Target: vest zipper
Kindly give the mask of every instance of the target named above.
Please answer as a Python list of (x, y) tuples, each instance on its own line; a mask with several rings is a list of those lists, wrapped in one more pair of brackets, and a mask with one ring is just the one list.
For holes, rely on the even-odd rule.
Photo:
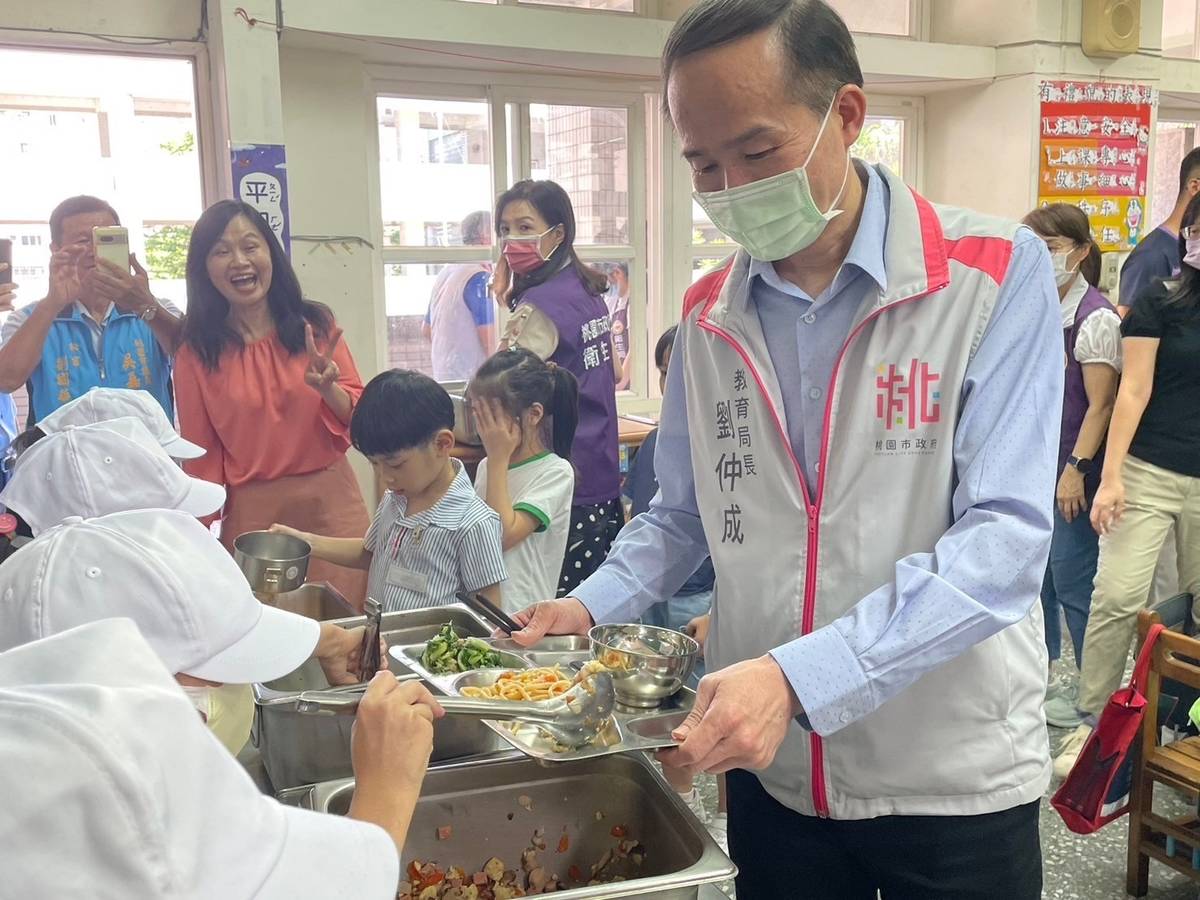
[[(723, 339), (743, 360), (758, 386), (788, 455), (792, 462), (801, 488), (807, 519), (805, 588), (802, 608), (801, 637), (812, 631), (815, 618), (815, 586), (819, 530), (819, 504), (812, 503), (801, 463), (796, 456), (786, 431), (756, 366), (744, 348), (729, 334), (701, 317), (698, 326)], [(824, 773), (823, 742), (818, 733), (810, 732), (812, 795), (815, 813), (825, 819), (829, 814)], [(819, 482), (823, 480), (824, 462), (822, 458)]]

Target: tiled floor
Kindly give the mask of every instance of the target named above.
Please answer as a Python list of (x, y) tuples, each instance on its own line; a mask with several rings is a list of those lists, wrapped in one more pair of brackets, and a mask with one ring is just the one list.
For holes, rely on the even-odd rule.
[[(1094, 835), (1083, 836), (1070, 833), (1049, 803), (1049, 796), (1057, 786), (1055, 782), (1047, 793), (1041, 812), (1041, 836), (1044, 870), (1043, 897), (1047, 900), (1124, 900), (1127, 896), (1124, 890), (1128, 819), (1119, 820)], [(1200, 887), (1182, 875), (1156, 862), (1151, 862), (1148, 900), (1197, 900), (1200, 896)], [(699, 786), (710, 814), (716, 807), (716, 785), (714, 777), (704, 776)], [(1050, 728), (1050, 737), (1052, 752), (1067, 734), (1067, 730)], [(1162, 803), (1182, 808), (1182, 799), (1163, 797)], [(732, 886), (723, 886), (723, 890), (733, 897)], [(1074, 667), (1068, 658), (1064, 664)]]

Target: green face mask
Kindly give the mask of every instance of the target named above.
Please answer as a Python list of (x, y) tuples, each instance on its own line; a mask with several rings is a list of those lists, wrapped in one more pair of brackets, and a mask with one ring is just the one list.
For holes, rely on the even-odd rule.
[(809, 247), (820, 237), (829, 221), (843, 211), (834, 208), (844, 192), (849, 173), (850, 159), (848, 152), (842, 186), (827, 211), (821, 212), (813, 199), (806, 169), (829, 121), (834, 103), (832, 99), (817, 136), (803, 165), (799, 168), (741, 186), (713, 192), (694, 192), (694, 198), (721, 232), (740, 245), (755, 259), (768, 262), (784, 259)]

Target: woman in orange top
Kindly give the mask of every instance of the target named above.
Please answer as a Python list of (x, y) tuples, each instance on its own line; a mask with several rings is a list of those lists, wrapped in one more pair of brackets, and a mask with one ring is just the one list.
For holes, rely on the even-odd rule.
[[(187, 261), (188, 304), (183, 345), (178, 352), (174, 372), (176, 400), (182, 435), (207, 449), (206, 456), (186, 463), (189, 474), (225, 485), (229, 494), (221, 518), (221, 542), (229, 549), (238, 535), (282, 523), (300, 530), (334, 536), (362, 538), (371, 523), (347, 456), (350, 416), (364, 386), (328, 307), (304, 299), (295, 273), (279, 242), (253, 206), (228, 199), (209, 207), (194, 226)], [(353, 605), (362, 608), (367, 573), (312, 560), (307, 574), (310, 581), (330, 581)], [(319, 615), (319, 609), (303, 609), (306, 614)]]

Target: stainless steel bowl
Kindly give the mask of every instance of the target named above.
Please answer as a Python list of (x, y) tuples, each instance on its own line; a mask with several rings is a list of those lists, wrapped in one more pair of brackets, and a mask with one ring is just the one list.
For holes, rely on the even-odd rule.
[(304, 584), (311, 548), (307, 542), (289, 535), (264, 531), (246, 532), (236, 538), (234, 544), (234, 557), (254, 592), (266, 594), (280, 594), (296, 590)]
[(589, 631), (592, 657), (606, 665), (612, 671), (618, 702), (626, 707), (653, 708), (678, 691), (692, 674), (701, 648), (694, 639), (674, 630), (639, 624), (617, 625), (597, 625)]

